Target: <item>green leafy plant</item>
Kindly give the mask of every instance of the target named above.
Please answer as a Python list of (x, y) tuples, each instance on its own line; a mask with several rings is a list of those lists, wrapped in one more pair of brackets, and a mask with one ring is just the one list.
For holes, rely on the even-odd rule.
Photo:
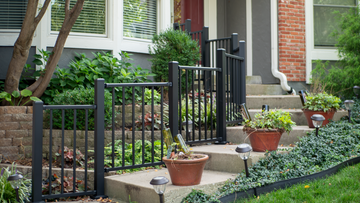
[[(114, 161), (115, 167), (122, 166), (122, 140), (115, 140), (114, 144), (115, 146), (114, 150), (115, 152), (115, 163)], [(134, 147), (135, 149), (135, 159), (134, 161), (136, 165), (142, 164), (142, 140), (137, 140)], [(132, 165), (133, 160), (133, 156), (132, 149), (133, 145), (125, 142), (125, 166)], [(106, 167), (112, 167), (112, 143), (109, 143), (105, 148), (104, 152), (105, 156), (104, 163)], [(152, 144), (150, 141), (144, 140), (145, 145), (144, 158), (145, 158), (144, 163), (148, 163), (152, 162)], [(157, 139), (154, 143), (154, 162), (161, 161), (161, 141)], [(143, 166), (142, 168), (132, 169), (127, 169), (122, 171), (118, 171), (118, 173), (126, 172), (137, 171), (145, 169)], [(163, 148), (166, 154), (166, 146), (164, 143)]]
[(305, 109), (307, 109), (315, 111), (322, 111), (326, 112), (330, 110), (336, 110), (340, 108), (341, 99), (337, 97), (330, 94), (327, 94), (325, 91), (324, 93), (312, 94), (308, 94), (310, 95), (306, 96), (306, 101), (303, 107)]
[[(94, 88), (89, 89), (85, 89), (85, 88), (81, 86), (72, 90), (67, 90), (61, 93), (55, 94), (53, 100), (48, 103), (51, 105), (94, 105)], [(104, 101), (105, 107), (105, 126), (111, 126), (112, 110), (112, 97), (110, 92), (105, 91), (104, 97), (105, 97)], [(53, 110), (53, 129), (62, 129), (62, 114), (61, 110)], [(74, 114), (73, 110), (65, 110), (65, 124), (64, 128), (69, 130), (73, 128)], [(76, 126), (78, 130), (85, 130), (85, 110), (77, 110), (77, 121)], [(88, 129), (93, 131), (94, 127), (94, 110), (89, 108), (88, 113)], [(48, 109), (47, 114), (45, 121), (49, 127), (50, 120), (49, 118), (50, 114)]]
[[(99, 78), (103, 78), (106, 83), (141, 83), (151, 81), (147, 78), (154, 75), (147, 70), (140, 67), (133, 68), (130, 62), (131, 59), (129, 54), (125, 52), (119, 53), (120, 60), (109, 52), (98, 52), (93, 54), (95, 58), (91, 59), (84, 54), (78, 54), (75, 58), (75, 60), (70, 63), (69, 68), (57, 68), (54, 74), (56, 76), (50, 80), (49, 86), (42, 97), (46, 104), (50, 103), (59, 91), (59, 86), (64, 91), (72, 90), (80, 87), (93, 88), (95, 83), (95, 79)], [(141, 87), (135, 87), (135, 92), (133, 93), (131, 87), (125, 87), (125, 104), (132, 103), (132, 97), (134, 93), (136, 99), (140, 98), (141, 92)], [(122, 95), (123, 88), (115, 88), (116, 99), (115, 104), (122, 104)]]
[[(144, 101), (146, 105), (151, 105), (152, 103), (152, 90), (147, 88), (145, 88), (144, 95), (144, 100), (146, 101)], [(161, 97), (160, 93), (158, 91), (154, 90), (154, 104), (156, 105), (160, 103)]]
[(181, 203), (206, 203), (210, 202), (215, 203), (221, 203), (220, 201), (213, 196), (208, 194), (205, 194), (202, 190), (198, 190), (192, 189), (192, 192), (187, 195), (187, 196), (182, 199)]
[(311, 73), (314, 80), (319, 80), (322, 85), (327, 92), (346, 98), (350, 98), (355, 95), (352, 90), (352, 87), (360, 84), (360, 54), (358, 48), (360, 45), (360, 41), (358, 34), (360, 31), (360, 23), (359, 8), (356, 7), (354, 10), (349, 10), (349, 12), (344, 12), (343, 14), (339, 14), (338, 18), (340, 22), (340, 29), (334, 31), (333, 35), (337, 40), (336, 46), (338, 50), (338, 53), (340, 61), (337, 65), (329, 68), (327, 64), (320, 61), (316, 61), (316, 67)]
[(277, 129), (281, 131), (285, 131), (289, 133), (295, 125), (295, 124), (296, 123), (291, 120), (291, 113), (280, 110), (271, 110), (269, 111), (263, 111), (260, 115), (260, 113), (256, 114), (254, 118), (252, 120), (248, 120), (246, 119), (243, 123), (244, 127), (244, 131), (245, 130), (249, 128), (254, 129)]
[[(38, 98), (33, 96), (34, 97), (31, 97), (32, 93), (30, 90), (25, 89), (20, 92), (18, 91), (14, 91), (10, 94), (6, 92), (4, 92), (0, 93), (0, 102), (3, 100), (5, 100), (9, 102), (12, 106), (23, 106), (29, 102), (32, 101), (42, 101)], [(24, 97), (30, 97), (29, 100), (22, 104), (21, 103), (21, 102)]]
[[(7, 180), (10, 175), (17, 174), (19, 173), (16, 168), (16, 166), (14, 163), (10, 166), (12, 167), (2, 168), (0, 176), (0, 202), (5, 203), (10, 203), (17, 202), (16, 199), (16, 194), (9, 181), (7, 181)], [(31, 180), (24, 177), (24, 178), (19, 181), (21, 181), (19, 189), (19, 198), (21, 203), (24, 203), (30, 201), (29, 199), (29, 195), (31, 192)]]
[[(161, 128), (161, 115), (154, 113), (153, 118), (151, 113), (148, 113), (144, 115), (144, 119), (143, 118), (142, 120), (142, 116), (138, 116), (140, 117), (135, 121), (136, 126), (136, 130), (142, 130), (142, 126), (143, 120), (144, 120), (144, 128), (149, 131), (152, 130), (152, 122), (154, 119), (154, 130), (160, 130)], [(168, 126), (168, 122), (164, 119), (164, 125), (167, 126)]]
[[(165, 31), (154, 35), (152, 40), (153, 46), (149, 47), (149, 52), (152, 57), (150, 60), (152, 63), (151, 71), (157, 75), (154, 77), (155, 81), (160, 82), (168, 81), (168, 63), (171, 61), (175, 61), (179, 62), (179, 65), (190, 66), (195, 66), (196, 62), (200, 60), (200, 49), (197, 41), (192, 40), (192, 38), (187, 33), (180, 30), (174, 30), (170, 28)], [(181, 71), (182, 78), (182, 87), (185, 88), (186, 77), (185, 76), (185, 71)], [(186, 82), (190, 83), (192, 79), (192, 74), (189, 74), (188, 81)]]

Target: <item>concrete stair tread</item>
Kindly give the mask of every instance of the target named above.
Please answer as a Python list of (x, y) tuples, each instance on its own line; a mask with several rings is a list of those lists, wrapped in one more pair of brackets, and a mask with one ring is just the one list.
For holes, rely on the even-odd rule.
[(191, 189), (199, 189), (209, 194), (216, 192), (219, 187), (224, 184), (227, 180), (236, 176), (236, 174), (232, 173), (216, 171), (206, 170), (203, 171), (201, 182), (199, 185), (189, 186), (178, 186), (172, 185), (170, 176), (167, 169), (163, 168), (158, 170), (153, 169), (132, 173), (123, 174), (121, 175), (109, 176), (105, 178), (105, 187), (106, 195), (116, 200), (123, 201), (127, 201), (130, 194), (131, 200), (140, 203), (144, 202), (149, 203), (156, 203), (159, 201), (159, 197), (155, 192), (152, 185), (149, 184), (152, 178), (159, 176), (163, 176), (170, 180), (167, 185), (164, 197), (166, 203), (171, 202), (171, 203), (180, 202), (182, 198), (183, 198), (193, 190)]
[(282, 90), (281, 85), (275, 84), (246, 84), (246, 94), (249, 95), (282, 95), (286, 93), (286, 92)]

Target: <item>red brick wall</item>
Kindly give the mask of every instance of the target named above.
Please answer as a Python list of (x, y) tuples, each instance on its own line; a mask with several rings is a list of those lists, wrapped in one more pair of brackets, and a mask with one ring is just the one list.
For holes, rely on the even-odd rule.
[(279, 40), (279, 70), (286, 75), (288, 81), (306, 81), (306, 54), (305, 31), (305, 0), (278, 0), (278, 18)]

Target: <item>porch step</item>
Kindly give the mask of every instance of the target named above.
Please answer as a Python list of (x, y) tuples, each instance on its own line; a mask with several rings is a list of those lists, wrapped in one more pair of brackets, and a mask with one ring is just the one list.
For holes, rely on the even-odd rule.
[[(302, 110), (300, 109), (283, 109), (281, 110), (289, 112), (293, 115), (291, 115), (291, 119), (297, 124), (295, 125), (307, 125), (307, 121), (305, 116)], [(333, 120), (336, 121), (340, 120), (340, 118), (341, 118), (348, 115), (348, 112), (345, 110), (338, 110), (335, 114)], [(251, 117), (254, 118), (255, 114), (257, 113), (261, 113), (262, 110), (260, 109), (250, 109), (249, 112)], [(271, 105), (270, 108), (272, 109)]]
[(270, 109), (287, 109), (292, 108), (300, 109), (302, 108), (302, 104), (299, 96), (297, 95), (248, 95), (250, 96), (246, 96), (246, 105), (248, 109), (259, 109), (265, 104), (269, 105)]
[[(144, 203), (159, 203), (159, 196), (155, 192), (152, 185), (149, 184), (152, 179), (157, 176), (165, 176), (169, 181), (166, 187), (166, 190), (164, 194), (164, 203), (178, 203), (194, 189), (199, 189), (209, 194), (216, 192), (218, 188), (222, 186), (228, 179), (235, 178), (236, 174), (234, 173), (204, 170), (200, 184), (193, 186), (178, 186), (172, 185), (170, 176), (167, 169), (163, 169), (155, 170), (154, 169), (148, 170), (127, 174), (118, 175), (105, 177), (105, 195), (109, 196), (111, 199), (123, 202), (129, 202), (129, 197), (131, 198), (131, 202)], [(237, 162), (241, 161), (238, 158)]]
[(246, 84), (262, 84), (262, 77), (260, 76), (246, 76)]
[(246, 94), (249, 95), (282, 95), (286, 94), (286, 92), (282, 90), (281, 86), (276, 84), (246, 84)]
[[(306, 125), (307, 126), (303, 125), (301, 126), (297, 126), (293, 127), (293, 129), (289, 134), (285, 132), (282, 136), (279, 142), (279, 145), (283, 144), (283, 145), (287, 146), (291, 144), (294, 144), (299, 141), (299, 138), (307, 135), (307, 132), (310, 132), (314, 130), (314, 128), (310, 128)], [(245, 142), (250, 144), (249, 138), (245, 138), (248, 136), (247, 135), (243, 130), (243, 126), (238, 126), (234, 127), (227, 127), (227, 140), (230, 142), (238, 144)]]

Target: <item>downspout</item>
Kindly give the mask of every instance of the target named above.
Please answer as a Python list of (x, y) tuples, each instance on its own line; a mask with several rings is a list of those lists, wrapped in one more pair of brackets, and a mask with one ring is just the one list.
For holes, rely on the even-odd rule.
[(296, 90), (291, 87), (287, 84), (287, 80), (286, 75), (278, 71), (278, 12), (277, 1), (270, 1), (271, 3), (271, 59), (272, 63), (271, 68), (272, 75), (280, 80), (281, 88), (289, 94), (296, 95)]

